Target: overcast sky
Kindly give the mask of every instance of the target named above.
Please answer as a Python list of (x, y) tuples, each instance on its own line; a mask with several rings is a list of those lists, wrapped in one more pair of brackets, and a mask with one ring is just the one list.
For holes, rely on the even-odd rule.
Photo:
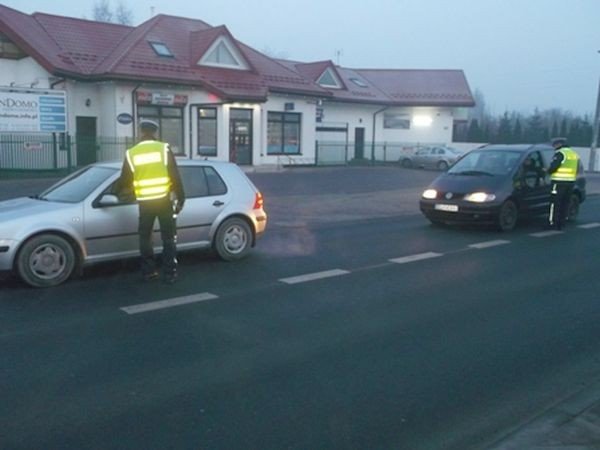
[[(556, 107), (578, 114), (594, 114), (600, 73), (600, 0), (303, 0), (124, 0), (125, 5), (133, 11), (135, 25), (151, 18), (151, 11), (199, 19), (214, 26), (226, 25), (235, 38), (256, 49), (280, 57), (309, 62), (329, 59), (348, 68), (432, 69), (460, 69), (464, 71), (472, 91), (481, 90), (489, 111), (496, 113), (515, 110), (530, 114), (536, 106), (542, 110)], [(91, 19), (94, 0), (8, 0), (2, 4), (27, 13), (40, 12)], [(110, 0), (111, 7), (115, 8), (119, 0)]]

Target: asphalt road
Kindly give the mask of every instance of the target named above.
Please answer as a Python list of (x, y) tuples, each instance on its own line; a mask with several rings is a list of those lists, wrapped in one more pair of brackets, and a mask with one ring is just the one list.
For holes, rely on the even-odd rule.
[[(5, 449), (165, 449), (382, 449), (482, 449), (561, 399), (600, 377), (600, 308), (598, 302), (597, 256), (600, 250), (600, 197), (592, 195), (582, 207), (580, 220), (560, 234), (539, 234), (543, 224), (533, 220), (506, 234), (484, 229), (433, 228), (418, 212), (414, 196), (435, 173), (384, 169), (367, 172), (356, 169), (251, 175), (271, 205), (269, 230), (249, 259), (234, 263), (223, 263), (202, 252), (181, 256), (181, 280), (174, 286), (141, 283), (134, 260), (88, 268), (83, 276), (55, 289), (33, 290), (12, 279), (1, 285), (0, 298), (0, 448)], [(121, 308), (176, 298), (203, 301), (132, 314)]]

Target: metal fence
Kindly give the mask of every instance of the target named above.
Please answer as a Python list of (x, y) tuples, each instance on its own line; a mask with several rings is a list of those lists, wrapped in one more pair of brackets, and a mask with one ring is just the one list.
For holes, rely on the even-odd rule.
[(133, 138), (125, 137), (83, 137), (57, 133), (44, 134), (40, 133), (32, 134), (0, 133), (0, 171), (70, 171), (80, 166), (99, 161), (122, 160), (127, 149), (133, 145)]
[(419, 148), (436, 145), (444, 145), (439, 143), (412, 143), (390, 142), (363, 143), (347, 142), (336, 142), (316, 141), (315, 163), (314, 164), (318, 166), (354, 164), (385, 164), (396, 163), (402, 160), (403, 156), (413, 155)]

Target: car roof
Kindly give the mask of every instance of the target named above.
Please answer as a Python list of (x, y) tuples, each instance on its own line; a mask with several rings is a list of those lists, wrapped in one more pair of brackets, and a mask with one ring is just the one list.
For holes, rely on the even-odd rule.
[[(217, 167), (222, 166), (229, 166), (234, 165), (234, 163), (223, 161), (218, 161), (202, 159), (192, 159), (180, 157), (177, 157), (176, 160), (178, 166), (199, 166), (197, 165)], [(110, 161), (98, 162), (91, 164), (92, 166), (119, 169), (123, 166), (123, 161), (112, 160), (114, 161)]]
[(484, 145), (473, 150), (491, 150), (512, 151), (525, 152), (536, 149), (540, 150), (549, 149), (554, 149), (550, 144), (536, 144), (492, 144)]

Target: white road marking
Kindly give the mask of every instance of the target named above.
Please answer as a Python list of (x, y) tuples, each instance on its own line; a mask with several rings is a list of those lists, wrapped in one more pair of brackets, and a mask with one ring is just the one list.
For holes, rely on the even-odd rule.
[(596, 222), (591, 223), (579, 225), (578, 224), (578, 228), (587, 229), (595, 228), (600, 227), (600, 223)]
[(192, 295), (174, 298), (158, 301), (122, 307), (120, 309), (128, 314), (135, 314), (167, 308), (214, 299), (219, 297), (210, 293), (201, 293)]
[(388, 261), (395, 263), (401, 264), (413, 262), (433, 258), (443, 256), (443, 254), (432, 252), (428, 252), (424, 253), (407, 256), (391, 259)]
[(481, 249), (502, 245), (508, 244), (512, 241), (502, 240), (491, 240), (493, 241), (488, 241), (469, 245), (468, 247), (470, 248)]
[(288, 284), (294, 284), (312, 281), (327, 278), (343, 275), (350, 273), (350, 272), (345, 270), (339, 269), (330, 270), (307, 274), (291, 277), (279, 279), (282, 282)]
[(557, 230), (548, 230), (550, 231), (539, 232), (530, 234), (530, 236), (538, 238), (541, 238), (556, 235), (565, 233), (563, 231)]

